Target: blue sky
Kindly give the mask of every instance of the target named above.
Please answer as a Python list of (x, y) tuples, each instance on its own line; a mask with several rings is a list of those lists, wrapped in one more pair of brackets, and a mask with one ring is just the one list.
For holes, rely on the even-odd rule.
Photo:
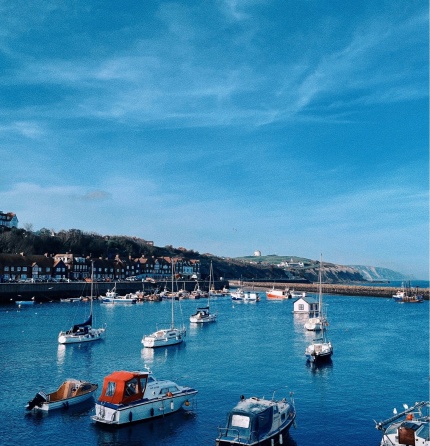
[(214, 0), (200, 1), (74, 1), (0, 1), (1, 22), (0, 33), (0, 211), (17, 213), (21, 228), (28, 223), (35, 229), (79, 229), (103, 234), (139, 236), (160, 246), (171, 245), (222, 256), (252, 255), (257, 248), (264, 254), (294, 255), (340, 263), (387, 267), (425, 280), (429, 272), (428, 189), (428, 4), (421, 1)]

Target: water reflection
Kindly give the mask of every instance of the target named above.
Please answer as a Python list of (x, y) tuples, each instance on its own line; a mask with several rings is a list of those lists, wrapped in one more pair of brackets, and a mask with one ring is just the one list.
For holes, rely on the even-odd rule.
[(153, 444), (175, 444), (175, 438), (186, 430), (193, 429), (190, 425), (194, 424), (196, 414), (184, 411), (180, 411), (165, 417), (160, 417), (135, 424), (118, 427), (112, 427), (101, 425), (95, 425), (98, 446), (140, 446), (144, 444), (152, 445)]
[(313, 375), (326, 376), (330, 374), (331, 374), (333, 367), (333, 362), (331, 358), (321, 363), (315, 363), (308, 361), (306, 362), (306, 366), (310, 371)]
[(179, 355), (185, 349), (186, 341), (183, 341), (182, 343), (165, 347), (149, 348), (142, 347), (141, 352), (141, 358), (144, 365), (148, 363), (165, 364), (168, 360), (170, 361)]

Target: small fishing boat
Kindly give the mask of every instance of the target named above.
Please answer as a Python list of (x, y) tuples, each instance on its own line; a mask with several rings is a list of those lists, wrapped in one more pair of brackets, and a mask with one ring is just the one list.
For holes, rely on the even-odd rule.
[(219, 428), (219, 432), (216, 442), (217, 446), (245, 445), (248, 446), (257, 445), (261, 446), (265, 445), (269, 446), (283, 444), (284, 440), (288, 434), (288, 430), (294, 422), (296, 414), (292, 395), (291, 393), (289, 402), (286, 398), (280, 400), (268, 399), (253, 397), (249, 398), (241, 397), (239, 402), (228, 415), (227, 423), (225, 428)]
[(95, 405), (95, 415), (91, 417), (94, 422), (115, 426), (137, 422), (173, 413), (182, 408), (189, 408), (193, 397), (198, 393), (196, 389), (189, 387), (181, 386), (170, 380), (158, 380), (153, 376), (151, 371), (116, 371), (104, 378), (102, 393)]
[(412, 292), (412, 290), (410, 282), (405, 286), (403, 282), (402, 284), (402, 288), (392, 295), (393, 300), (399, 303), (422, 303), (424, 300), (423, 295), (418, 294), (418, 287), (416, 287), (415, 292)]
[(276, 290), (274, 286), (273, 286), (272, 290), (266, 291), (266, 295), (267, 299), (272, 300), (278, 300), (289, 299), (292, 297), (289, 288), (285, 288), (284, 290)]
[(107, 294), (106, 292), (106, 296), (102, 297), (102, 303), (124, 304), (136, 304), (138, 299), (137, 295), (134, 293), (128, 293), (125, 295), (118, 295), (115, 292), (115, 296), (109, 297), (107, 296), (108, 292)]
[(249, 301), (253, 302), (260, 301), (260, 297), (258, 293), (251, 291), (246, 291), (241, 288), (239, 288), (235, 291), (230, 292), (230, 293), (232, 300), (239, 301)]
[(55, 392), (47, 393), (39, 391), (33, 399), (27, 403), (26, 410), (43, 411), (50, 411), (56, 409), (67, 408), (73, 405), (79, 404), (92, 398), (99, 385), (75, 379), (66, 379)]
[(405, 410), (399, 414), (394, 408), (394, 416), (383, 421), (375, 422), (377, 429), (383, 431), (383, 436), (381, 440), (380, 446), (398, 446), (407, 445), (430, 446), (429, 424), (430, 418), (430, 401), (416, 402), (415, 405), (409, 408), (406, 404), (403, 405)]

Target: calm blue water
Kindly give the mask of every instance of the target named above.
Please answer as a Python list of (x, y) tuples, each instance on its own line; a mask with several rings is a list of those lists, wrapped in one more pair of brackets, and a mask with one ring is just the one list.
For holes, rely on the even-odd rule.
[[(316, 370), (305, 363), (304, 349), (313, 336), (303, 329), (304, 318), (292, 315), (293, 301), (246, 303), (232, 303), (228, 297), (214, 300), (212, 305), (218, 312), (218, 322), (206, 326), (188, 327), (187, 344), (156, 350), (143, 349), (140, 342), (143, 334), (154, 331), (156, 322), (169, 321), (170, 302), (144, 303), (131, 306), (113, 306), (95, 305), (96, 322), (107, 322), (107, 337), (104, 341), (81, 345), (58, 346), (57, 341), (58, 332), (69, 327), (75, 314), (76, 323), (87, 313), (83, 304), (47, 303), (21, 309), (11, 306), (0, 307), (0, 354), (3, 380), (0, 410), (2, 443), (10, 446), (28, 444), (34, 446), (83, 444), (87, 446), (136, 445), (154, 446), (173, 445), (177, 446), (214, 445), (218, 426), (224, 426), (226, 414), (236, 403), (240, 395), (269, 397), (276, 389), (279, 398), (294, 390), (297, 409), (297, 429), (292, 428), (290, 445), (378, 445), (381, 437), (373, 422), (391, 416), (392, 408), (429, 398), (429, 301), (419, 304), (399, 304), (385, 298), (353, 297), (327, 295), (324, 300), (328, 305), (329, 335), (334, 345), (334, 357), (331, 365)], [(146, 363), (156, 376), (170, 378), (181, 384), (192, 386), (199, 390), (196, 411), (192, 414), (181, 412), (159, 419), (111, 431), (94, 425), (90, 418), (94, 408), (91, 403), (82, 413), (71, 410), (44, 415), (29, 414), (24, 411), (25, 404), (39, 389), (54, 390), (65, 378), (74, 377), (102, 384), (103, 377), (113, 371), (143, 369)], [(180, 301), (186, 320), (201, 301)]]

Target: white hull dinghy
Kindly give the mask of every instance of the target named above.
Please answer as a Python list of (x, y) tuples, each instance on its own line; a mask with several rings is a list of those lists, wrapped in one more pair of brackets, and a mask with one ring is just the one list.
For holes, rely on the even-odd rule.
[(398, 413), (394, 410), (395, 416), (380, 422), (376, 422), (376, 429), (383, 431), (383, 437), (379, 446), (399, 446), (403, 445), (430, 446), (429, 424), (430, 418), (430, 401), (416, 402), (415, 405), (409, 408), (404, 404), (405, 411)]
[(239, 402), (228, 415), (227, 424), (225, 428), (219, 428), (219, 434), (216, 440), (216, 446), (229, 446), (234, 445), (251, 446), (255, 445), (262, 446), (270, 446), (282, 444), (287, 439), (290, 426), (294, 423), (296, 414), (292, 394), (290, 394), (290, 401), (283, 399), (278, 401), (255, 397), (247, 398), (242, 396)]
[(190, 387), (181, 386), (169, 380), (157, 380), (149, 370), (144, 372), (117, 371), (105, 377), (102, 392), (95, 406), (95, 414), (91, 419), (97, 423), (117, 426), (141, 421), (173, 413), (182, 408), (189, 408), (193, 397), (197, 394), (197, 390)]
[(68, 379), (62, 383), (60, 387), (55, 392), (47, 393), (41, 391), (37, 393), (33, 400), (32, 400), (27, 403), (26, 410), (43, 411), (47, 412), (56, 409), (68, 408), (69, 407), (91, 399), (99, 385), (75, 379)]

